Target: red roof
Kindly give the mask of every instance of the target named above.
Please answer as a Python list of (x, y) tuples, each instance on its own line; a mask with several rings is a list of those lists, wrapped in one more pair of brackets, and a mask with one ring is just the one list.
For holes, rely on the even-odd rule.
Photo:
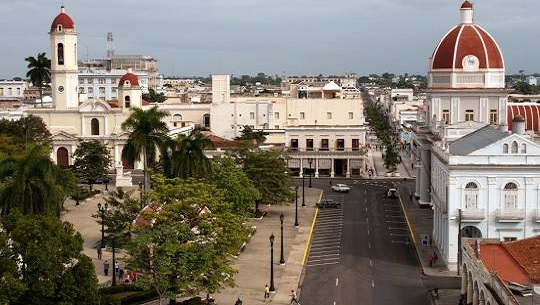
[(65, 10), (63, 6), (61, 8), (61, 12), (56, 16), (51, 25), (51, 31), (53, 31), (57, 29), (58, 25), (62, 25), (63, 30), (64, 29), (75, 29), (75, 26), (73, 21), (70, 16), (65, 13)]
[(128, 81), (130, 86), (138, 86), (139, 84), (139, 80), (137, 76), (135, 74), (128, 72), (122, 76), (119, 82), (119, 87), (126, 85), (126, 81)]
[(472, 3), (466, 0), (465, 0), (462, 5), (461, 8), (462, 9), (472, 9), (473, 7)]
[(540, 236), (537, 236), (529, 238), (520, 240), (512, 242), (503, 243), (503, 246), (514, 259), (526, 273), (528, 278), (534, 282), (538, 283), (540, 280)]
[(525, 271), (510, 253), (506, 250), (504, 246), (499, 243), (495, 244), (480, 244), (480, 257), (484, 265), (489, 271), (494, 272), (504, 281), (510, 282), (508, 281), (524, 284), (531, 283), (528, 275)]
[(432, 69), (463, 69), (463, 60), (466, 55), (474, 55), (479, 61), (479, 69), (504, 69), (504, 64), (503, 57), (499, 47), (492, 37), (482, 28), (475, 24), (461, 24), (450, 30), (442, 39), (435, 50), (432, 57)]
[(507, 109), (507, 118), (508, 130), (512, 131), (512, 126), (514, 118), (520, 116), (524, 119), (525, 123), (525, 129), (536, 133), (540, 133), (540, 105), (535, 103), (516, 103), (512, 104), (508, 104)]

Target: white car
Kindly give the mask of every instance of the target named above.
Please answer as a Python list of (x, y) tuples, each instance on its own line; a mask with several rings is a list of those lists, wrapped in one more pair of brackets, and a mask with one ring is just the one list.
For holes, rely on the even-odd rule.
[(340, 192), (348, 192), (350, 191), (350, 187), (345, 184), (336, 184), (331, 187), (333, 191)]

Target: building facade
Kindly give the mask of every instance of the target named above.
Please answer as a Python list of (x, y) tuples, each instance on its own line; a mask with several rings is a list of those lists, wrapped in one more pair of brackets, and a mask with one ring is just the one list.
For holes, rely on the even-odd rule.
[[(428, 90), (425, 109), (426, 124), (415, 127), (413, 150), (417, 175), (415, 194), (421, 205), (432, 206), (434, 217), (433, 241), (441, 253), (441, 258), (453, 269), (457, 269), (459, 237), (476, 237), (506, 239), (520, 239), (537, 235), (540, 228), (537, 218), (540, 200), (540, 147), (526, 134), (524, 118), (508, 114), (507, 91), (504, 84), (505, 73), (502, 53), (496, 42), (488, 32), (473, 21), (473, 5), (465, 0), (460, 8), (460, 23), (449, 31), (437, 45), (430, 60), (428, 75)], [(513, 133), (508, 132), (508, 120), (513, 118)]]

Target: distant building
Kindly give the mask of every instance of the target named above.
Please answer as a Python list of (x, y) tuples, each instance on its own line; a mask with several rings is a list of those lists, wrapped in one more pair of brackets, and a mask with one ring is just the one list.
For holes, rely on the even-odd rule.
[(18, 81), (14, 80), (0, 80), (0, 101), (22, 101), (24, 98), (24, 93), (28, 86), (27, 82), (22, 80)]

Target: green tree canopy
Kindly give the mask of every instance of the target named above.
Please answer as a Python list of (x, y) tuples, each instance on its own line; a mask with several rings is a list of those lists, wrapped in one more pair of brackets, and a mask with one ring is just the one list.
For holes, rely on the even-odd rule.
[(47, 214), (59, 217), (65, 199), (75, 188), (75, 180), (71, 172), (66, 170), (61, 169), (51, 161), (47, 147), (39, 146), (35, 146), (22, 156), (11, 156), (6, 158), (0, 162), (0, 181), (5, 182), (0, 191), (0, 205), (2, 215), (6, 215), (14, 210), (19, 210), (24, 214)]
[(89, 140), (87, 141), (80, 141), (74, 153), (75, 160), (72, 169), (75, 174), (80, 180), (87, 181), (90, 186), (90, 188), (96, 179), (107, 177), (107, 171), (112, 162), (112, 157), (107, 147), (101, 142), (97, 140)]
[(147, 170), (149, 166), (155, 166), (157, 150), (160, 148), (167, 137), (168, 129), (166, 123), (162, 121), (169, 113), (159, 110), (156, 106), (148, 110), (144, 110), (139, 108), (131, 108), (132, 114), (123, 122), (121, 126), (123, 130), (130, 132), (128, 141), (122, 152), (122, 159), (132, 163), (143, 157), (144, 173), (144, 189), (148, 192), (149, 186), (149, 176)]
[(9, 268), (7, 272), (8, 282), (15, 292), (8, 294), (9, 304), (41, 305), (70, 304), (80, 304), (89, 305), (98, 304), (97, 278), (91, 260), (82, 253), (82, 237), (73, 228), (71, 224), (51, 217), (34, 215), (23, 215), (19, 213), (11, 213), (3, 223), (4, 230), (0, 231), (0, 241), (9, 237), (10, 243), (9, 250), (2, 247), (0, 256), (6, 251), (12, 255), (8, 258), (2, 257), (9, 265), (17, 264), (19, 268)]
[[(250, 144), (247, 146), (258, 146), (262, 144), (266, 141), (266, 137), (267, 133), (263, 132), (262, 130), (256, 131), (255, 131), (248, 125), (244, 125), (242, 130), (241, 132), (241, 136), (236, 138), (236, 140), (244, 141)], [(250, 145), (253, 144), (255, 145)]]
[(232, 286), (234, 271), (229, 255), (237, 252), (241, 242), (247, 234), (247, 230), (243, 224), (243, 218), (233, 213), (230, 204), (225, 201), (223, 192), (215, 186), (198, 180), (167, 179), (159, 175), (154, 177), (152, 190), (149, 195), (153, 202), (159, 203), (159, 212), (144, 215), (148, 221), (147, 225), (138, 227), (132, 243), (128, 249), (130, 256), (127, 267), (139, 270), (145, 275), (140, 284), (146, 287), (151, 287), (157, 291), (161, 298), (178, 296), (191, 296), (199, 294), (203, 291), (215, 292), (225, 285)]
[(18, 120), (13, 121), (5, 119), (0, 119), (0, 159), (6, 156), (17, 155), (21, 155), (32, 146), (37, 145), (49, 145), (51, 141), (50, 139), (51, 135), (47, 127), (41, 118), (33, 115), (29, 115)]
[(239, 215), (247, 215), (257, 201), (261, 199), (261, 195), (258, 189), (254, 186), (252, 182), (233, 158), (228, 156), (214, 159), (211, 181), (219, 188), (225, 192), (225, 196), (232, 204), (232, 211)]
[[(134, 221), (139, 214), (141, 209), (139, 200), (134, 197), (133, 192), (135, 191), (131, 190), (126, 191), (120, 187), (115, 190), (110, 191), (104, 202), (107, 204), (107, 209), (104, 213), (103, 221), (107, 234), (112, 234), (118, 237), (129, 236), (133, 229)], [(100, 225), (102, 222), (101, 213), (98, 213), (93, 216)]]
[(51, 73), (50, 69), (51, 67), (51, 61), (46, 57), (46, 53), (39, 53), (37, 57), (38, 58), (31, 56), (24, 59), (28, 62), (27, 68), (29, 69), (26, 74), (26, 77), (29, 77), (30, 81), (34, 86), (38, 87), (40, 94), (41, 107), (43, 107), (43, 88), (52, 80), (50, 79)]
[(211, 163), (205, 155), (204, 150), (213, 147), (212, 143), (202, 132), (200, 128), (195, 128), (188, 135), (181, 134), (175, 139), (166, 141), (161, 150), (161, 163), (164, 173), (167, 177), (194, 178), (202, 178), (207, 176), (211, 170)]
[(150, 88), (148, 93), (143, 93), (141, 98), (151, 103), (162, 103), (167, 100), (167, 97), (162, 93), (156, 93), (156, 91), (155, 90)]
[(240, 153), (240, 158), (243, 170), (250, 179), (261, 194), (261, 198), (260, 202), (268, 204), (286, 202), (290, 201), (294, 196), (290, 188), (290, 184), (291, 180), (288, 167), (285, 160), (277, 152), (271, 151), (245, 151)]

